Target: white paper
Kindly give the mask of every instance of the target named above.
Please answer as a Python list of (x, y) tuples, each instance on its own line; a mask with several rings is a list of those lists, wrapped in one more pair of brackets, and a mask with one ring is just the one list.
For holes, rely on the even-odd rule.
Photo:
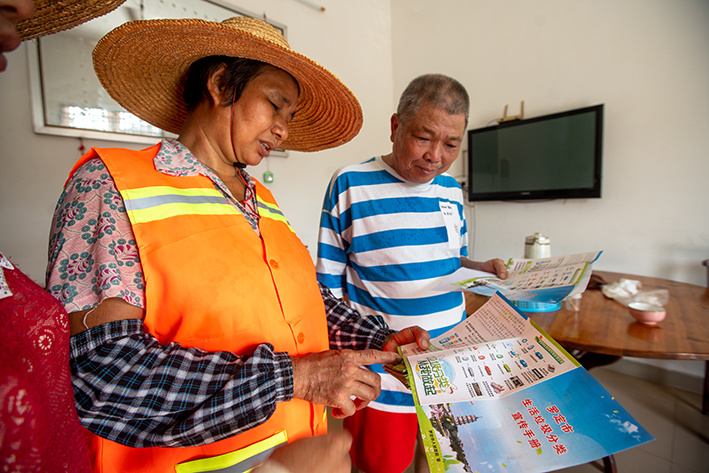
[(466, 286), (457, 284), (463, 281), (475, 280), (489, 278), (496, 278), (495, 274), (467, 268), (461, 267), (453, 273), (442, 279), (440, 283), (434, 288), (443, 291), (464, 291), (469, 290)]
[(0, 299), (11, 297), (12, 293), (6, 280), (4, 274), (4, 270), (13, 270), (14, 268), (10, 261), (6, 257), (0, 253)]

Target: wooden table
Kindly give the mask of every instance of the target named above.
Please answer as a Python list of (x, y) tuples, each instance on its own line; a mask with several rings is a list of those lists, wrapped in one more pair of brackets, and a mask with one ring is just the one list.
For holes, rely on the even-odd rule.
[[(705, 360), (705, 373), (702, 406), (702, 414), (709, 415), (709, 288), (663, 279), (595, 270), (593, 274), (601, 277), (608, 283), (616, 282), (622, 278), (636, 280), (642, 283), (642, 290), (668, 289), (670, 293), (666, 319), (653, 328), (635, 321), (624, 306), (614, 300), (606, 298), (600, 290), (586, 289), (580, 302), (580, 312), (576, 313), (564, 309), (546, 313), (529, 313), (530, 317), (553, 338), (568, 350), (576, 350), (606, 356), (610, 361), (625, 356), (645, 358), (682, 360)], [(485, 302), (487, 298), (466, 292), (466, 313), (471, 314)]]

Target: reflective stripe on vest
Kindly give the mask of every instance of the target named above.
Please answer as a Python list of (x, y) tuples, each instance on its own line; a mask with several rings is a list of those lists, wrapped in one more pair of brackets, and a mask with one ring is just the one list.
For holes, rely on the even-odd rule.
[(239, 213), (236, 209), (225, 200), (220, 191), (216, 189), (194, 188), (180, 189), (172, 187), (157, 186), (133, 189), (125, 189), (120, 191), (127, 212), (131, 221), (138, 223), (144, 223), (156, 220), (163, 219), (178, 215), (225, 215)]
[[(151, 187), (120, 190), (123, 201), (131, 222), (142, 223), (168, 218), (179, 215), (219, 215), (238, 214), (237, 210), (225, 200), (220, 191), (216, 189), (195, 188), (179, 189), (173, 187), (157, 186)], [(276, 205), (269, 203), (257, 195), (257, 210), (260, 217), (273, 219), (285, 223), (291, 232), (296, 233), (283, 213)]]
[(280, 209), (276, 205), (269, 203), (264, 200), (259, 196), (257, 196), (257, 209), (260, 216), (263, 217), (268, 218), (285, 223), (291, 232), (295, 233), (294, 229), (293, 229)]
[(203, 473), (207, 472), (218, 473), (247, 473), (264, 462), (276, 448), (287, 443), (287, 435), (285, 431), (281, 431), (273, 436), (237, 451), (213, 457), (182, 463), (176, 465), (176, 473)]

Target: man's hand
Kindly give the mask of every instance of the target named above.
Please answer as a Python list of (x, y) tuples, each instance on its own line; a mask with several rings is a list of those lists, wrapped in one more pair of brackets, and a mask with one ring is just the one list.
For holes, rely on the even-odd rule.
[(412, 326), (390, 335), (386, 340), (382, 348), (383, 351), (390, 351), (397, 352), (397, 347), (416, 342), (420, 349), (425, 350), (428, 348), (430, 340), (430, 334), (425, 330), (417, 326)]
[(465, 257), (461, 257), (461, 265), (467, 268), (486, 272), (494, 274), (501, 279), (506, 279), (508, 275), (508, 272), (505, 264), (503, 260), (499, 258), (492, 259), (484, 262), (479, 262), (473, 261)]
[(379, 396), (381, 389), (381, 380), (379, 375), (363, 367), (362, 365), (398, 363), (401, 359), (399, 354), (369, 349), (360, 351), (346, 350), (333, 350), (292, 358), (294, 386), (293, 397), (303, 399), (313, 403), (334, 407), (332, 414), (337, 418), (349, 417), (357, 410), (362, 409)]
[(506, 279), (508, 274), (506, 266), (503, 260), (499, 258), (495, 258), (484, 262), (481, 266), (481, 270), (495, 274), (501, 279)]
[(319, 436), (297, 440), (284, 446), (277, 448), (266, 462), (261, 466), (254, 470), (254, 473), (349, 473), (351, 469), (351, 464), (349, 456), (349, 451), (352, 441), (351, 435), (346, 431), (341, 431)]

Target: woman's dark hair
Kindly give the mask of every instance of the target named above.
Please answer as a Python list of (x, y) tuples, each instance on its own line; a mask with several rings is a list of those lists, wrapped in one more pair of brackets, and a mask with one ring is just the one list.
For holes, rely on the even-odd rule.
[(224, 56), (208, 56), (195, 61), (190, 67), (187, 73), (183, 97), (189, 111), (193, 110), (202, 100), (209, 96), (207, 85), (210, 76), (221, 66), (226, 64), (226, 70), (218, 86), (223, 98), (222, 105), (229, 106), (239, 99), (247, 84), (261, 73), (268, 64), (257, 60)]

